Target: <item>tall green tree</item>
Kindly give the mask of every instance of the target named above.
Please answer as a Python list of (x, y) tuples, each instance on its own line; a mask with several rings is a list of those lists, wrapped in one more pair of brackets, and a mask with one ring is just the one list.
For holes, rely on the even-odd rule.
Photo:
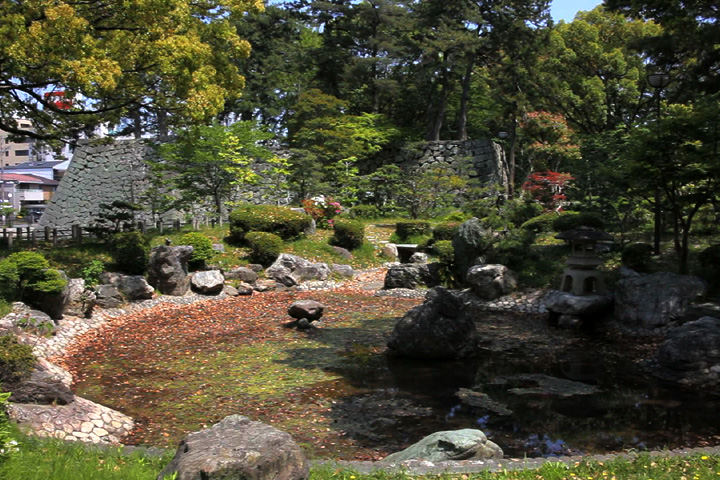
[[(232, 17), (263, 9), (262, 0), (205, 0), (198, 2), (183, 0), (128, 0), (120, 2), (23, 0), (24, 1), (0, 1), (0, 128), (11, 133), (43, 139), (61, 136), (104, 121), (117, 122), (128, 116), (136, 116), (145, 111), (161, 111), (171, 115), (179, 122), (205, 120), (220, 111), (226, 99), (238, 94), (244, 80), (230, 59), (236, 57), (248, 57), (250, 44), (239, 37), (229, 21)], [(24, 117), (33, 120), (35, 129), (31, 131), (17, 127), (12, 117)]]

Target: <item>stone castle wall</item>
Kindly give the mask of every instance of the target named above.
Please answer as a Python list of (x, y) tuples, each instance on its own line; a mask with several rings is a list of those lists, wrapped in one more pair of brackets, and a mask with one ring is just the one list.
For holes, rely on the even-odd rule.
[[(100, 205), (122, 200), (143, 205), (145, 193), (148, 187), (147, 177), (148, 167), (144, 161), (153, 154), (153, 142), (146, 140), (121, 140), (106, 144), (87, 143), (77, 147), (69, 168), (60, 183), (58, 189), (40, 221), (41, 225), (68, 229), (71, 225), (87, 226), (93, 223), (101, 211)], [(438, 167), (449, 174), (466, 175), (483, 183), (498, 183), (504, 185), (508, 182), (503, 165), (504, 159), (501, 147), (489, 140), (445, 141), (415, 143), (386, 151), (367, 162), (361, 174), (371, 173), (384, 164), (396, 164), (410, 174), (416, 174), (422, 170)], [(278, 199), (271, 195), (268, 186), (270, 180), (262, 176), (262, 172), (267, 169), (268, 165), (257, 165), (257, 171), (261, 176), (261, 181), (238, 193), (237, 198), (260, 203), (287, 203), (288, 198)], [(152, 222), (151, 214), (147, 211), (136, 214), (136, 221)], [(171, 212), (168, 216), (179, 216), (179, 212)]]

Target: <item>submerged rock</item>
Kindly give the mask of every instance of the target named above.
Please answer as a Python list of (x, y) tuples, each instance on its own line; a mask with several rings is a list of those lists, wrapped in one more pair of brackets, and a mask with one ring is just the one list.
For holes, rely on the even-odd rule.
[(488, 440), (482, 431), (474, 429), (461, 429), (463, 430), (437, 432), (430, 435), (404, 450), (390, 455), (382, 461), (389, 463), (397, 463), (409, 460), (424, 460), (433, 462), (475, 459), (498, 459), (503, 457), (502, 449), (494, 443)]
[(578, 395), (592, 395), (602, 391), (596, 386), (541, 374), (521, 374), (505, 377), (502, 380), (511, 384), (523, 384), (528, 385), (509, 389), (508, 392), (518, 395), (530, 395), (553, 396), (562, 398), (566, 398)]
[(514, 412), (504, 405), (491, 399), (486, 393), (478, 392), (465, 388), (461, 388), (456, 394), (464, 404), (498, 414), (498, 415), (505, 416), (510, 415)]

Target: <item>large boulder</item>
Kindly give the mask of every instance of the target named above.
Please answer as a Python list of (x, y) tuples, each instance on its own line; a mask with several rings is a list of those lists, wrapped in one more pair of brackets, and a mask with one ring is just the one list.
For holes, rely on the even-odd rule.
[(225, 279), (219, 270), (210, 270), (208, 271), (202, 271), (196, 272), (192, 275), (192, 279), (191, 281), (193, 290), (206, 295), (214, 295), (219, 294), (223, 290)]
[(288, 309), (288, 315), (293, 318), (298, 319), (306, 319), (311, 321), (320, 319), (322, 317), (325, 306), (319, 302), (312, 300), (300, 300), (292, 303)]
[(474, 293), (483, 300), (494, 300), (510, 293), (517, 288), (517, 275), (505, 266), (497, 264), (486, 264), (484, 265), (476, 265), (469, 268), (466, 275), (466, 282)]
[(388, 463), (397, 463), (410, 460), (423, 460), (432, 462), (453, 461), (475, 459), (500, 459), (504, 456), (502, 449), (494, 443), (488, 440), (482, 431), (474, 429), (460, 429), (462, 430), (436, 432), (426, 437), (404, 450), (390, 455), (382, 461)]
[(12, 305), (12, 311), (0, 320), (0, 329), (7, 330), (13, 330), (17, 328), (27, 329), (39, 333), (50, 333), (54, 331), (56, 327), (54, 320), (47, 314), (40, 310), (36, 310), (21, 302), (14, 302)]
[(477, 332), (473, 319), (463, 311), (463, 303), (458, 294), (442, 287), (437, 287), (429, 291), (423, 304), (410, 310), (395, 326), (387, 345), (391, 354), (401, 356), (424, 359), (454, 359), (471, 357), (476, 354)]
[(569, 292), (564, 292), (553, 290), (548, 293), (543, 300), (547, 310), (555, 313), (576, 316), (586, 316), (601, 313), (610, 309), (613, 304), (613, 300), (611, 296), (593, 294), (580, 296), (574, 295)]
[(667, 272), (659, 273), (620, 280), (615, 286), (615, 319), (623, 326), (634, 330), (647, 331), (666, 326), (671, 321), (682, 318), (692, 301), (705, 292), (705, 284), (698, 277), (682, 275)]
[(86, 287), (85, 279), (75, 278), (68, 281), (67, 292), (67, 301), (64, 308), (64, 314), (72, 316), (89, 318), (96, 303), (96, 296), (94, 292)]
[(99, 276), (100, 283), (113, 286), (119, 290), (127, 301), (150, 299), (154, 296), (154, 288), (149, 285), (146, 279), (141, 275), (128, 275), (119, 273), (105, 272)]
[(238, 267), (228, 272), (224, 272), (224, 277), (228, 280), (238, 280), (245, 283), (252, 284), (256, 282), (258, 278), (257, 273), (251, 269), (247, 267)]
[(414, 289), (420, 287), (432, 287), (440, 285), (440, 280), (437, 265), (435, 264), (411, 263), (393, 265), (389, 268), (386, 274), (384, 282), (384, 289), (392, 289), (399, 288)]
[(187, 263), (193, 251), (193, 247), (189, 246), (180, 246), (174, 247), (163, 245), (152, 249), (150, 257), (148, 272), (149, 283), (153, 286), (161, 293), (166, 295), (181, 296), (186, 294), (190, 288), (190, 282)]
[(19, 382), (15, 385), (9, 385), (5, 386), (11, 392), (10, 401), (16, 403), (66, 405), (73, 402), (75, 397), (70, 388), (72, 377), (67, 371), (42, 359), (36, 363), (33, 371), (29, 377)]
[(286, 254), (281, 254), (276, 260), (265, 272), (266, 276), (287, 287), (291, 287), (308, 280), (317, 280), (324, 281), (328, 279), (331, 273), (330, 269), (326, 263), (313, 263), (296, 255)]
[(256, 480), (304, 480), (308, 478), (309, 467), (308, 462), (300, 448), (289, 435), (261, 422), (252, 421), (246, 417), (238, 415), (232, 415), (225, 418), (219, 423), (208, 429), (190, 434), (181, 441), (174, 458), (158, 476), (158, 480), (169, 478), (176, 473), (176, 480), (222, 480), (229, 479)]
[(704, 317), (669, 330), (665, 339), (656, 352), (656, 360), (662, 370), (660, 376), (688, 384), (709, 386), (710, 385), (717, 385), (720, 377), (720, 319), (711, 317)]
[[(31, 299), (28, 299), (28, 303), (33, 307), (49, 315), (52, 319), (57, 320), (62, 319), (65, 306), (67, 302), (68, 292), (68, 285), (59, 293), (46, 293), (36, 292)], [(58, 270), (62, 278), (67, 282), (69, 277), (61, 270)]]
[(126, 300), (117, 287), (107, 284), (95, 286), (96, 304), (102, 308), (120, 308), (126, 304)]
[(455, 264), (458, 272), (464, 281), (466, 276), (468, 269), (473, 266), (486, 263), (484, 257), (492, 245), (491, 233), (485, 229), (477, 218), (473, 218), (463, 223), (462, 223), (452, 242), (454, 253)]

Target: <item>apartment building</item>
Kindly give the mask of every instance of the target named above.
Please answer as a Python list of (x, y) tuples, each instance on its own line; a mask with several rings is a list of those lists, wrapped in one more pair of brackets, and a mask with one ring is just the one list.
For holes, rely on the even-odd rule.
[[(20, 137), (14, 136), (0, 129), (0, 166), (10, 166), (28, 162), (32, 159), (36, 158), (35, 140), (28, 137)], [(16, 120), (19, 128), (26, 129), (32, 129), (32, 124), (30, 120), (22, 119)]]

